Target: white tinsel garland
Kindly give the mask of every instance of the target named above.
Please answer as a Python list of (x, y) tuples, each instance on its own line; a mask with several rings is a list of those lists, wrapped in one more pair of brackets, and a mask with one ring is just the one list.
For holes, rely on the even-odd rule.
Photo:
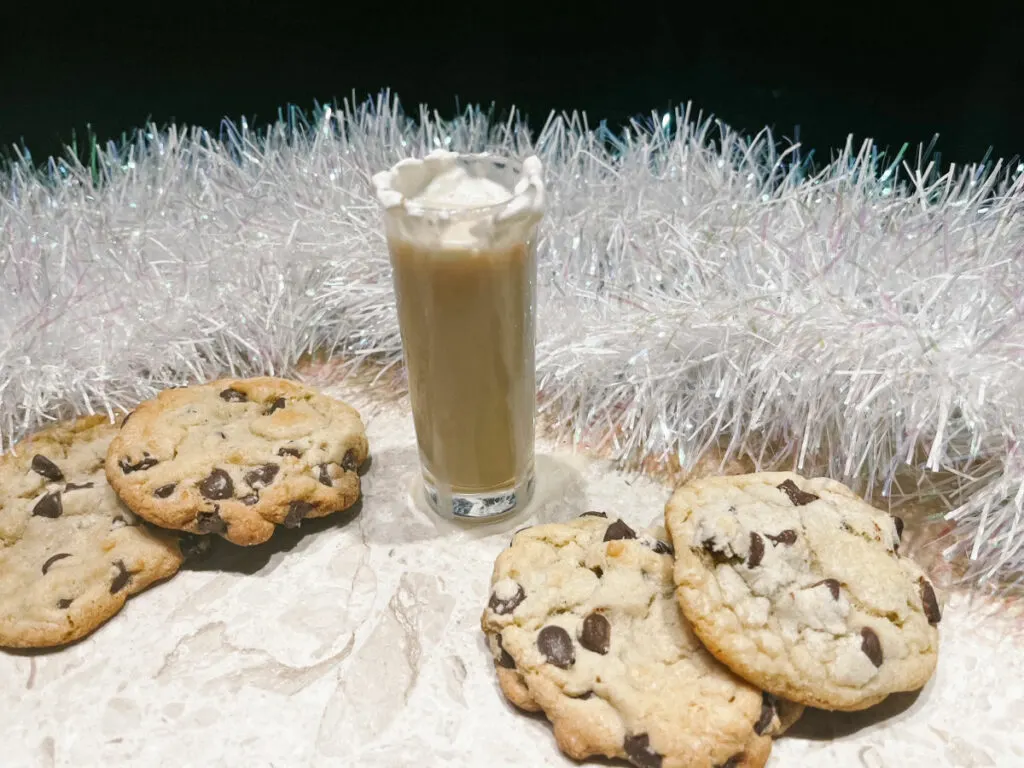
[(749, 140), (710, 120), (679, 112), (617, 136), (588, 128), (582, 116), (553, 117), (533, 139), (517, 120), (497, 125), (477, 110), (449, 122), (424, 112), (413, 122), (387, 94), (360, 106), (317, 110), (312, 126), (292, 111), (264, 134), (226, 123), (218, 138), (202, 130), (141, 131), (128, 145), (93, 147), (89, 157), (50, 161), (41, 171), (27, 158), (10, 166), (0, 188), (0, 256), (3, 272), (0, 425), (5, 445), (61, 412), (128, 409), (163, 386), (230, 373), (287, 373), (304, 353), (325, 350), (391, 365), (401, 356), (386, 251), (368, 177), (400, 158), (438, 148), (539, 154), (546, 165), (551, 205), (543, 228), (538, 371), (546, 420), (580, 439), (594, 436), (623, 461), (670, 456), (689, 467), (711, 443), (726, 438), (728, 451), (828, 472), (868, 490), (885, 490), (910, 467), (921, 485), (899, 493), (941, 500), (955, 526), (947, 554), (969, 554), (973, 580), (1017, 579), (1024, 568), (1024, 457), (1019, 443), (1024, 426), (1024, 193), (1019, 168), (971, 167), (940, 173), (923, 162), (881, 161), (872, 146), (847, 149), (813, 175), (794, 148), (780, 153), (768, 132)]

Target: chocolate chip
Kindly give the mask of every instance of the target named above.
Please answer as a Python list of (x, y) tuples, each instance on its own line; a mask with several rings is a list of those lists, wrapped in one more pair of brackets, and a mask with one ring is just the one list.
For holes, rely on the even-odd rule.
[(279, 465), (272, 463), (267, 463), (246, 473), (244, 477), (245, 482), (253, 489), (258, 489), (271, 485), (279, 471)]
[(731, 564), (735, 565), (743, 562), (742, 558), (735, 555), (731, 555), (723, 549), (719, 549), (718, 546), (713, 538), (707, 538), (702, 543), (703, 550), (708, 553), (716, 564)]
[(593, 652), (603, 655), (607, 654), (610, 646), (611, 625), (605, 616), (599, 613), (591, 613), (584, 619), (579, 639), (581, 646)]
[(497, 646), (499, 650), (499, 657), (497, 660), (497, 664), (501, 667), (508, 669), (515, 669), (516, 667), (514, 659), (511, 656), (503, 647), (502, 638), (500, 633), (495, 636), (497, 641)]
[(110, 586), (110, 594), (116, 594), (126, 587), (132, 578), (132, 574), (127, 569), (122, 560), (117, 560), (112, 564), (117, 568), (118, 572), (113, 579)]
[(37, 454), (33, 456), (31, 463), (31, 469), (38, 474), (47, 479), (56, 482), (64, 480), (64, 475), (57, 465), (41, 454)]
[(642, 768), (660, 768), (664, 758), (651, 748), (648, 734), (640, 734), (625, 737), (623, 747), (628, 757), (633, 764)]
[(240, 497), (239, 501), (248, 506), (254, 505), (258, 502), (259, 498), (257, 493), (253, 492), (242, 497)]
[(176, 490), (176, 483), (170, 483), (156, 488), (153, 492), (154, 496), (161, 498), (167, 498)]
[(526, 595), (522, 585), (517, 584), (517, 591), (510, 598), (504, 599), (499, 598), (496, 592), (492, 593), (488, 605), (490, 609), (499, 615), (506, 615), (511, 613), (525, 600)]
[(94, 487), (94, 482), (88, 482), (83, 484), (67, 483), (64, 490), (67, 492), (79, 490), (90, 489)]
[(219, 516), (219, 508), (212, 511), (202, 511), (197, 514), (195, 522), (198, 532), (204, 534), (219, 534), (225, 532), (227, 528), (225, 521)]
[(745, 753), (741, 752), (731, 757), (724, 763), (714, 767), (716, 768), (737, 768), (745, 759)]
[(636, 532), (621, 520), (615, 520), (606, 530), (603, 539), (604, 542), (623, 539), (636, 539)]
[(751, 532), (749, 542), (748, 567), (753, 568), (758, 566), (762, 561), (764, 553), (764, 542), (762, 537), (755, 532)]
[(792, 545), (797, 541), (797, 533), (793, 530), (787, 529), (776, 535), (765, 534), (765, 537), (773, 541), (775, 544)]
[(820, 498), (816, 495), (802, 490), (790, 479), (788, 479), (776, 487), (787, 495), (794, 506), (802, 506), (810, 503)]
[(117, 462), (123, 474), (127, 474), (148, 469), (159, 463), (158, 459), (151, 457), (148, 453), (144, 453), (142, 459), (133, 465), (127, 458), (122, 458)]
[(332, 487), (332, 481), (328, 469), (328, 464), (324, 463), (319, 465), (319, 471), (318, 478), (320, 483), (328, 487)]
[(40, 516), (45, 518), (54, 519), (60, 517), (63, 511), (61, 495), (61, 492), (57, 491), (44, 495), (34, 506), (32, 512), (33, 516)]
[(756, 735), (763, 735), (770, 727), (777, 713), (777, 698), (766, 692), (762, 692), (762, 706), (760, 716), (754, 727)]
[(540, 631), (537, 640), (537, 647), (549, 663), (565, 670), (575, 663), (575, 656), (572, 639), (565, 629), (555, 626), (547, 626)]
[(356, 452), (351, 449), (345, 453), (341, 464), (344, 470), (349, 471), (353, 471), (357, 470), (359, 465), (356, 456)]
[(290, 456), (298, 458), (302, 456), (302, 452), (300, 449), (289, 447), (283, 447), (278, 450), (277, 455), (284, 457), (285, 456)]
[(58, 561), (72, 556), (70, 553), (60, 553), (55, 555), (54, 555), (47, 559), (42, 566), (42, 574), (45, 575), (53, 564)]
[(667, 543), (660, 540), (656, 540), (650, 548), (657, 554), (670, 555), (674, 555), (674, 550), (672, 546)]
[(213, 500), (221, 500), (231, 498), (234, 493), (234, 488), (232, 480), (229, 474), (225, 471), (219, 468), (213, 470), (210, 475), (198, 484), (199, 491), (205, 498)]
[(270, 415), (279, 410), (284, 408), (286, 404), (285, 397), (277, 397), (272, 403), (269, 408), (265, 411), (265, 415)]
[(227, 402), (239, 403), (240, 402), (248, 402), (248, 397), (242, 392), (232, 388), (227, 388), (219, 393), (220, 398)]
[(73, 599), (66, 598), (58, 599), (57, 606), (60, 609), (67, 609), (73, 603)]
[(304, 518), (315, 508), (310, 502), (300, 501), (292, 501), (289, 506), (289, 510), (284, 521), (284, 525), (289, 528), (294, 528), (299, 526)]
[(922, 577), (919, 580), (919, 586), (924, 613), (930, 625), (937, 625), (941, 619), (941, 613), (936, 596), (933, 588), (926, 578)]
[(595, 566), (590, 569), (599, 579), (603, 576), (603, 569), (599, 566)]
[(835, 579), (830, 578), (818, 582), (810, 586), (813, 588), (819, 586), (826, 586), (830, 592), (833, 599), (838, 601), (840, 594), (841, 586), (839, 581)]
[(185, 533), (181, 535), (179, 539), (179, 547), (182, 554), (185, 559), (193, 561), (199, 561), (208, 556), (212, 549), (212, 539), (207, 536), (200, 536)]
[(589, 516), (603, 518), (607, 518), (607, 513), (600, 511), (588, 511), (583, 513), (578, 517), (585, 517)]
[(121, 423), (119, 428), (123, 428), (128, 422), (131, 417), (134, 413), (134, 411), (127, 413)]
[(868, 657), (871, 662), (877, 667), (881, 666), (883, 662), (883, 654), (879, 638), (875, 631), (867, 627), (863, 627), (860, 634), (862, 638), (861, 649)]
[(893, 520), (896, 532), (896, 543), (894, 546), (894, 551), (898, 552), (900, 544), (902, 540), (902, 535), (904, 528), (904, 521), (899, 516), (894, 516)]

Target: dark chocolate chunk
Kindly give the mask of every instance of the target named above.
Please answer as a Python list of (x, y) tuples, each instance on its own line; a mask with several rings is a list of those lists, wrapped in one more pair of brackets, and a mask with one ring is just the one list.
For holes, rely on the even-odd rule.
[(725, 564), (727, 563), (735, 565), (742, 562), (742, 558), (718, 548), (717, 544), (713, 538), (707, 538), (702, 543), (703, 550), (708, 553), (716, 564)]
[(922, 577), (919, 580), (919, 586), (924, 613), (930, 625), (937, 625), (941, 619), (941, 613), (933, 587), (926, 578)]
[(834, 600), (838, 600), (840, 595), (841, 586), (839, 581), (835, 579), (829, 578), (813, 584), (812, 587), (822, 586), (826, 586), (830, 592)]
[(298, 458), (302, 456), (302, 451), (297, 448), (287, 447), (283, 447), (278, 450), (277, 454), (282, 457), (286, 456), (290, 456)]
[(79, 490), (90, 489), (94, 487), (94, 482), (88, 482), (83, 484), (67, 483), (64, 490), (67, 492)]
[(792, 545), (797, 541), (797, 534), (794, 530), (786, 529), (776, 535), (765, 534), (765, 538), (772, 540), (775, 544)]
[(179, 547), (184, 559), (192, 561), (200, 561), (209, 555), (212, 550), (212, 539), (207, 536), (200, 536), (185, 533), (180, 536), (179, 541)]
[(660, 554), (674, 555), (674, 548), (669, 544), (660, 540), (655, 540), (651, 548), (655, 553)]
[(199, 491), (205, 498), (213, 500), (221, 500), (231, 498), (234, 493), (234, 488), (232, 480), (229, 474), (225, 471), (219, 468), (213, 470), (210, 475), (198, 484)]
[(871, 662), (877, 667), (881, 666), (884, 659), (879, 637), (871, 628), (863, 627), (860, 634), (862, 638), (861, 649), (868, 657)]
[(144, 453), (143, 458), (133, 465), (127, 458), (122, 458), (117, 462), (123, 474), (127, 474), (148, 469), (160, 463), (156, 458), (151, 457), (148, 453)]
[(794, 506), (800, 506), (808, 504), (818, 499), (817, 495), (802, 490), (790, 479), (788, 479), (776, 487), (787, 495)]
[(635, 539), (636, 535), (635, 531), (629, 527), (626, 523), (621, 520), (615, 520), (606, 530), (603, 539), (604, 542), (622, 539)]
[(315, 508), (311, 503), (305, 501), (297, 500), (290, 503), (288, 512), (284, 521), (284, 525), (289, 528), (294, 528), (299, 526), (304, 518)]
[(254, 505), (258, 502), (259, 498), (258, 494), (254, 492), (239, 498), (239, 501), (248, 506)]
[(499, 615), (506, 615), (511, 613), (525, 600), (526, 596), (525, 592), (522, 586), (517, 584), (517, 591), (510, 598), (503, 600), (498, 597), (496, 593), (492, 593), (488, 604), (490, 609)]
[(495, 635), (499, 652), (499, 657), (497, 660), (497, 664), (501, 667), (508, 669), (515, 669), (516, 667), (514, 660), (503, 647), (502, 638), (501, 634), (499, 633)]
[(715, 767), (716, 768), (737, 768), (745, 759), (745, 753), (742, 752), (732, 756), (725, 762)]
[(563, 669), (571, 667), (575, 661), (575, 656), (572, 639), (565, 629), (555, 626), (546, 626), (540, 632), (537, 639), (537, 647), (545, 657), (548, 663)]
[(33, 516), (40, 516), (45, 518), (54, 519), (60, 517), (63, 511), (61, 493), (62, 492), (56, 491), (45, 495), (34, 505), (32, 512)]
[(170, 483), (159, 487), (154, 490), (153, 493), (157, 498), (167, 498), (173, 493), (176, 488), (176, 483)]
[(585, 517), (590, 516), (602, 518), (607, 518), (607, 513), (600, 511), (588, 511), (581, 514), (580, 517)]
[(762, 561), (764, 553), (764, 541), (762, 537), (755, 532), (751, 532), (749, 543), (748, 567), (753, 568), (758, 566)]
[(633, 764), (642, 768), (662, 768), (663, 757), (651, 748), (648, 734), (639, 734), (625, 737), (623, 747), (628, 757)]
[(350, 448), (345, 454), (342, 460), (342, 466), (345, 471), (354, 471), (358, 469), (358, 464), (355, 451)]
[(132, 574), (126, 567), (122, 560), (117, 560), (112, 564), (117, 568), (118, 572), (113, 579), (110, 586), (110, 594), (116, 594), (126, 587), (132, 578)]
[(777, 713), (777, 698), (766, 692), (762, 692), (762, 706), (760, 716), (754, 727), (756, 735), (763, 735), (771, 725)]
[(258, 489), (266, 487), (273, 483), (279, 471), (279, 465), (272, 463), (267, 463), (246, 473), (244, 477), (245, 482), (253, 489)]
[(56, 464), (46, 457), (40, 454), (33, 455), (31, 463), (31, 469), (38, 474), (47, 479), (56, 482), (62, 481), (64, 477), (63, 473)]
[(899, 516), (894, 516), (893, 520), (896, 532), (896, 543), (894, 546), (894, 551), (898, 552), (900, 544), (902, 540), (902, 535), (904, 528), (904, 521)]
[(285, 407), (286, 402), (284, 397), (278, 397), (273, 401), (269, 407), (265, 412), (265, 415), (269, 415)]
[(580, 644), (586, 649), (602, 655), (607, 654), (610, 646), (611, 625), (607, 618), (601, 614), (596, 612), (590, 614), (584, 619), (579, 637)]
[(228, 402), (238, 403), (241, 402), (248, 402), (248, 397), (242, 392), (232, 388), (227, 388), (219, 393), (220, 398)]
[(42, 566), (42, 574), (45, 575), (53, 564), (58, 561), (72, 556), (70, 553), (59, 553), (52, 556), (46, 560)]
[(328, 464), (324, 463), (319, 465), (318, 470), (318, 479), (320, 483), (331, 488), (333, 485), (332, 480), (328, 468)]
[(66, 598), (58, 599), (57, 606), (60, 609), (67, 609), (73, 603), (73, 599)]
[(603, 576), (603, 569), (599, 566), (595, 566), (590, 569), (599, 579)]
[(217, 534), (225, 532), (227, 528), (225, 521), (219, 516), (219, 509), (216, 508), (212, 511), (202, 511), (197, 514), (195, 524), (199, 533), (206, 534)]

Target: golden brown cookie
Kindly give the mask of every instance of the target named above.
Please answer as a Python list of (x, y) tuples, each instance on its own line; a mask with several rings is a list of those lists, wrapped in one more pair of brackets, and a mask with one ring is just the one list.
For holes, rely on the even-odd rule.
[(569, 523), (540, 525), (520, 532), (495, 564), (490, 599), (482, 619), (504, 694), (517, 706), (529, 710), (540, 708), (553, 724), (556, 741), (564, 753), (578, 760), (597, 755), (628, 760), (639, 767), (763, 766), (771, 750), (771, 739), (798, 716), (800, 708), (785, 705), (736, 677), (704, 650), (681, 614), (674, 597), (671, 548), (660, 531), (637, 533), (624, 522), (591, 513)]
[(922, 688), (934, 671), (938, 655), (940, 610), (933, 587), (917, 564), (899, 553), (901, 522), (866, 503), (842, 484), (825, 478), (808, 479), (788, 472), (699, 479), (680, 488), (666, 506), (666, 523), (677, 553), (674, 575), (679, 603), (700, 639), (716, 657), (743, 678), (779, 697), (826, 709), (857, 710), (872, 706), (891, 693)]
[(118, 428), (101, 415), (55, 425), (26, 439), (0, 459), (0, 645), (8, 647), (46, 647), (62, 645), (84, 637), (119, 611), (128, 597), (175, 573), (183, 560), (176, 534), (151, 529), (140, 521), (120, 501), (103, 474), (106, 451)]
[(227, 379), (192, 387), (168, 390), (136, 407), (109, 448), (106, 466), (106, 477), (127, 505), (138, 515), (159, 526), (201, 534), (218, 534), (236, 544), (251, 545), (268, 540), (277, 526), (296, 527), (306, 518), (317, 518), (350, 508), (360, 496), (359, 468), (368, 457), (368, 443), (359, 414), (348, 405), (295, 382), (277, 378)]

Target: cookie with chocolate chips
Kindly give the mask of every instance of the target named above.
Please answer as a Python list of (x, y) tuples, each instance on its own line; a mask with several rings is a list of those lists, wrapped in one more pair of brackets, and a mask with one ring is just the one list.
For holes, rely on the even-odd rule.
[(763, 766), (770, 752), (771, 740), (798, 717), (802, 708), (766, 695), (734, 675), (705, 651), (688, 626), (674, 598), (671, 548), (663, 530), (640, 531), (622, 521), (590, 513), (568, 523), (539, 525), (519, 531), (496, 562), (482, 622), (504, 696), (525, 711), (543, 711), (552, 724), (559, 748), (575, 760), (599, 755), (624, 759), (637, 766)]
[(218, 534), (236, 544), (251, 545), (267, 541), (277, 526), (296, 527), (305, 519), (320, 517), (350, 508), (360, 496), (359, 468), (368, 457), (368, 442), (360, 415), (348, 405), (288, 379), (262, 378), (227, 380), (161, 392), (156, 398), (140, 405), (111, 444), (106, 463), (106, 477), (128, 506), (140, 516), (156, 525), (197, 534)]
[(666, 523), (677, 553), (674, 571), (678, 601), (698, 636), (718, 659), (744, 678), (774, 695), (829, 710), (860, 710), (877, 703), (893, 692), (917, 690), (927, 682), (936, 667), (941, 614), (933, 587), (920, 567), (898, 552), (903, 523), (867, 503), (842, 484), (825, 478), (808, 479), (792, 473), (764, 473), (696, 480), (679, 488), (666, 506)]
[(147, 527), (122, 504), (104, 476), (106, 450), (118, 429), (101, 415), (55, 425), (24, 440), (0, 460), (0, 647), (55, 647), (83, 638), (118, 612), (128, 597), (176, 573), (183, 559), (176, 534)]

